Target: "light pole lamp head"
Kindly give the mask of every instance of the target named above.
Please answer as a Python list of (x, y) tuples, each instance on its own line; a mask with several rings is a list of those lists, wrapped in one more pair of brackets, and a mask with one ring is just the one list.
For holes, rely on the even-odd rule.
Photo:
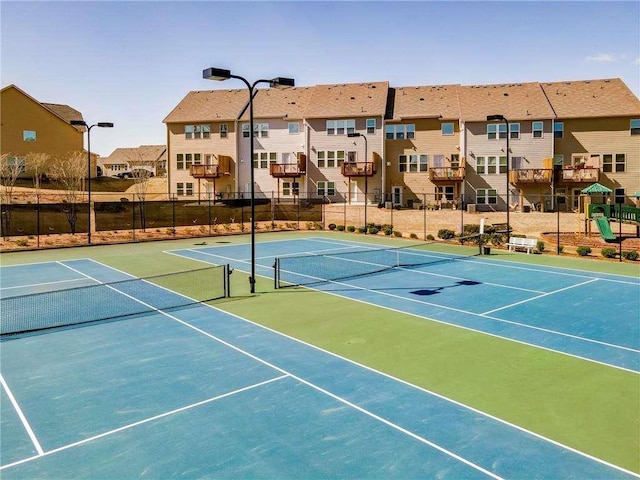
[(232, 78), (230, 70), (211, 67), (203, 70), (203, 79), (222, 81)]
[(507, 119), (502, 115), (497, 114), (495, 115), (488, 115), (487, 117), (487, 121), (504, 121)]
[(353, 137), (359, 137), (364, 136), (361, 133), (357, 132), (350, 132), (352, 133), (348, 133), (347, 136), (348, 137), (352, 138)]
[(98, 127), (109, 128), (113, 128), (114, 126), (115, 125), (111, 122), (98, 122), (97, 125)]
[(269, 85), (273, 88), (279, 88), (294, 87), (295, 85), (295, 81), (293, 78), (281, 77), (277, 77), (273, 79), (272, 79)]

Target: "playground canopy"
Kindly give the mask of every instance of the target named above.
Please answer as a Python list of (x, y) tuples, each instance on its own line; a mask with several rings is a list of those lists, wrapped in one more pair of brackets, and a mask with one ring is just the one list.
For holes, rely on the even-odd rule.
[(585, 188), (580, 192), (582, 193), (591, 195), (592, 194), (607, 194), (612, 193), (612, 190), (605, 186), (599, 183), (595, 183)]

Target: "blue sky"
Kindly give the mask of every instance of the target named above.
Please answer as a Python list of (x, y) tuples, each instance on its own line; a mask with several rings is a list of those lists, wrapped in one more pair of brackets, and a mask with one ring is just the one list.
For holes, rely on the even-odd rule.
[(167, 142), (163, 119), (189, 91), (245, 87), (238, 81), (215, 82), (202, 79), (202, 69), (212, 66), (227, 68), (249, 80), (283, 76), (294, 77), (297, 85), (376, 81), (388, 80), (393, 86), (496, 83), (621, 78), (636, 96), (640, 96), (640, 2), (459, 1), (353, 2), (328, 2), (112, 1), (32, 2), (3, 0), (0, 5), (1, 39), (0, 76), (2, 87), (14, 83), (41, 102), (67, 104), (81, 111), (87, 122), (114, 121), (115, 129), (92, 129), (92, 150), (106, 157), (116, 148)]

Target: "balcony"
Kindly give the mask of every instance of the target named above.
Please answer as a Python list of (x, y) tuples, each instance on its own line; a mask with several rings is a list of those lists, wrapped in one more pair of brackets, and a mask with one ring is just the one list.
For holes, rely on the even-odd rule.
[(230, 173), (231, 157), (222, 155), (217, 156), (219, 160), (218, 164), (208, 164), (192, 165), (190, 168), (191, 177), (203, 179), (213, 179), (232, 174)]
[(370, 177), (375, 175), (376, 171), (374, 162), (344, 162), (341, 167), (341, 172), (343, 176), (348, 177)]
[(564, 183), (594, 183), (599, 181), (600, 168), (576, 166), (577, 167), (563, 167), (562, 171), (561, 182)]
[(548, 169), (540, 168), (538, 169), (517, 169), (509, 171), (509, 182), (514, 185), (523, 184), (545, 184), (550, 185), (553, 180), (553, 169)]
[(270, 164), (270, 175), (275, 178), (297, 178), (306, 174), (306, 155), (299, 152), (298, 158), (296, 163), (280, 163)]
[(428, 172), (430, 181), (435, 182), (463, 182), (465, 175), (465, 167), (435, 167), (433, 168), (429, 168)]

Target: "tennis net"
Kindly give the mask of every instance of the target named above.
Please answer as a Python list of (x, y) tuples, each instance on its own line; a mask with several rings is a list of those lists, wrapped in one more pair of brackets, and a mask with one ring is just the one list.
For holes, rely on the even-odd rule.
[(16, 296), (3, 297), (0, 301), (0, 334), (5, 335), (60, 327), (113, 319), (196, 304), (229, 296), (229, 266), (223, 265), (140, 278)]
[[(477, 255), (479, 251), (471, 249), (466, 253), (454, 254), (433, 250), (433, 247), (441, 246), (441, 242), (429, 242), (406, 247), (382, 248), (373, 247), (363, 250), (350, 250), (339, 252), (284, 256), (275, 259), (274, 268), (274, 284), (276, 288), (343, 280), (382, 272), (386, 270), (405, 267), (405, 268), (454, 261)], [(459, 239), (461, 243), (478, 243), (480, 235), (471, 235)]]

